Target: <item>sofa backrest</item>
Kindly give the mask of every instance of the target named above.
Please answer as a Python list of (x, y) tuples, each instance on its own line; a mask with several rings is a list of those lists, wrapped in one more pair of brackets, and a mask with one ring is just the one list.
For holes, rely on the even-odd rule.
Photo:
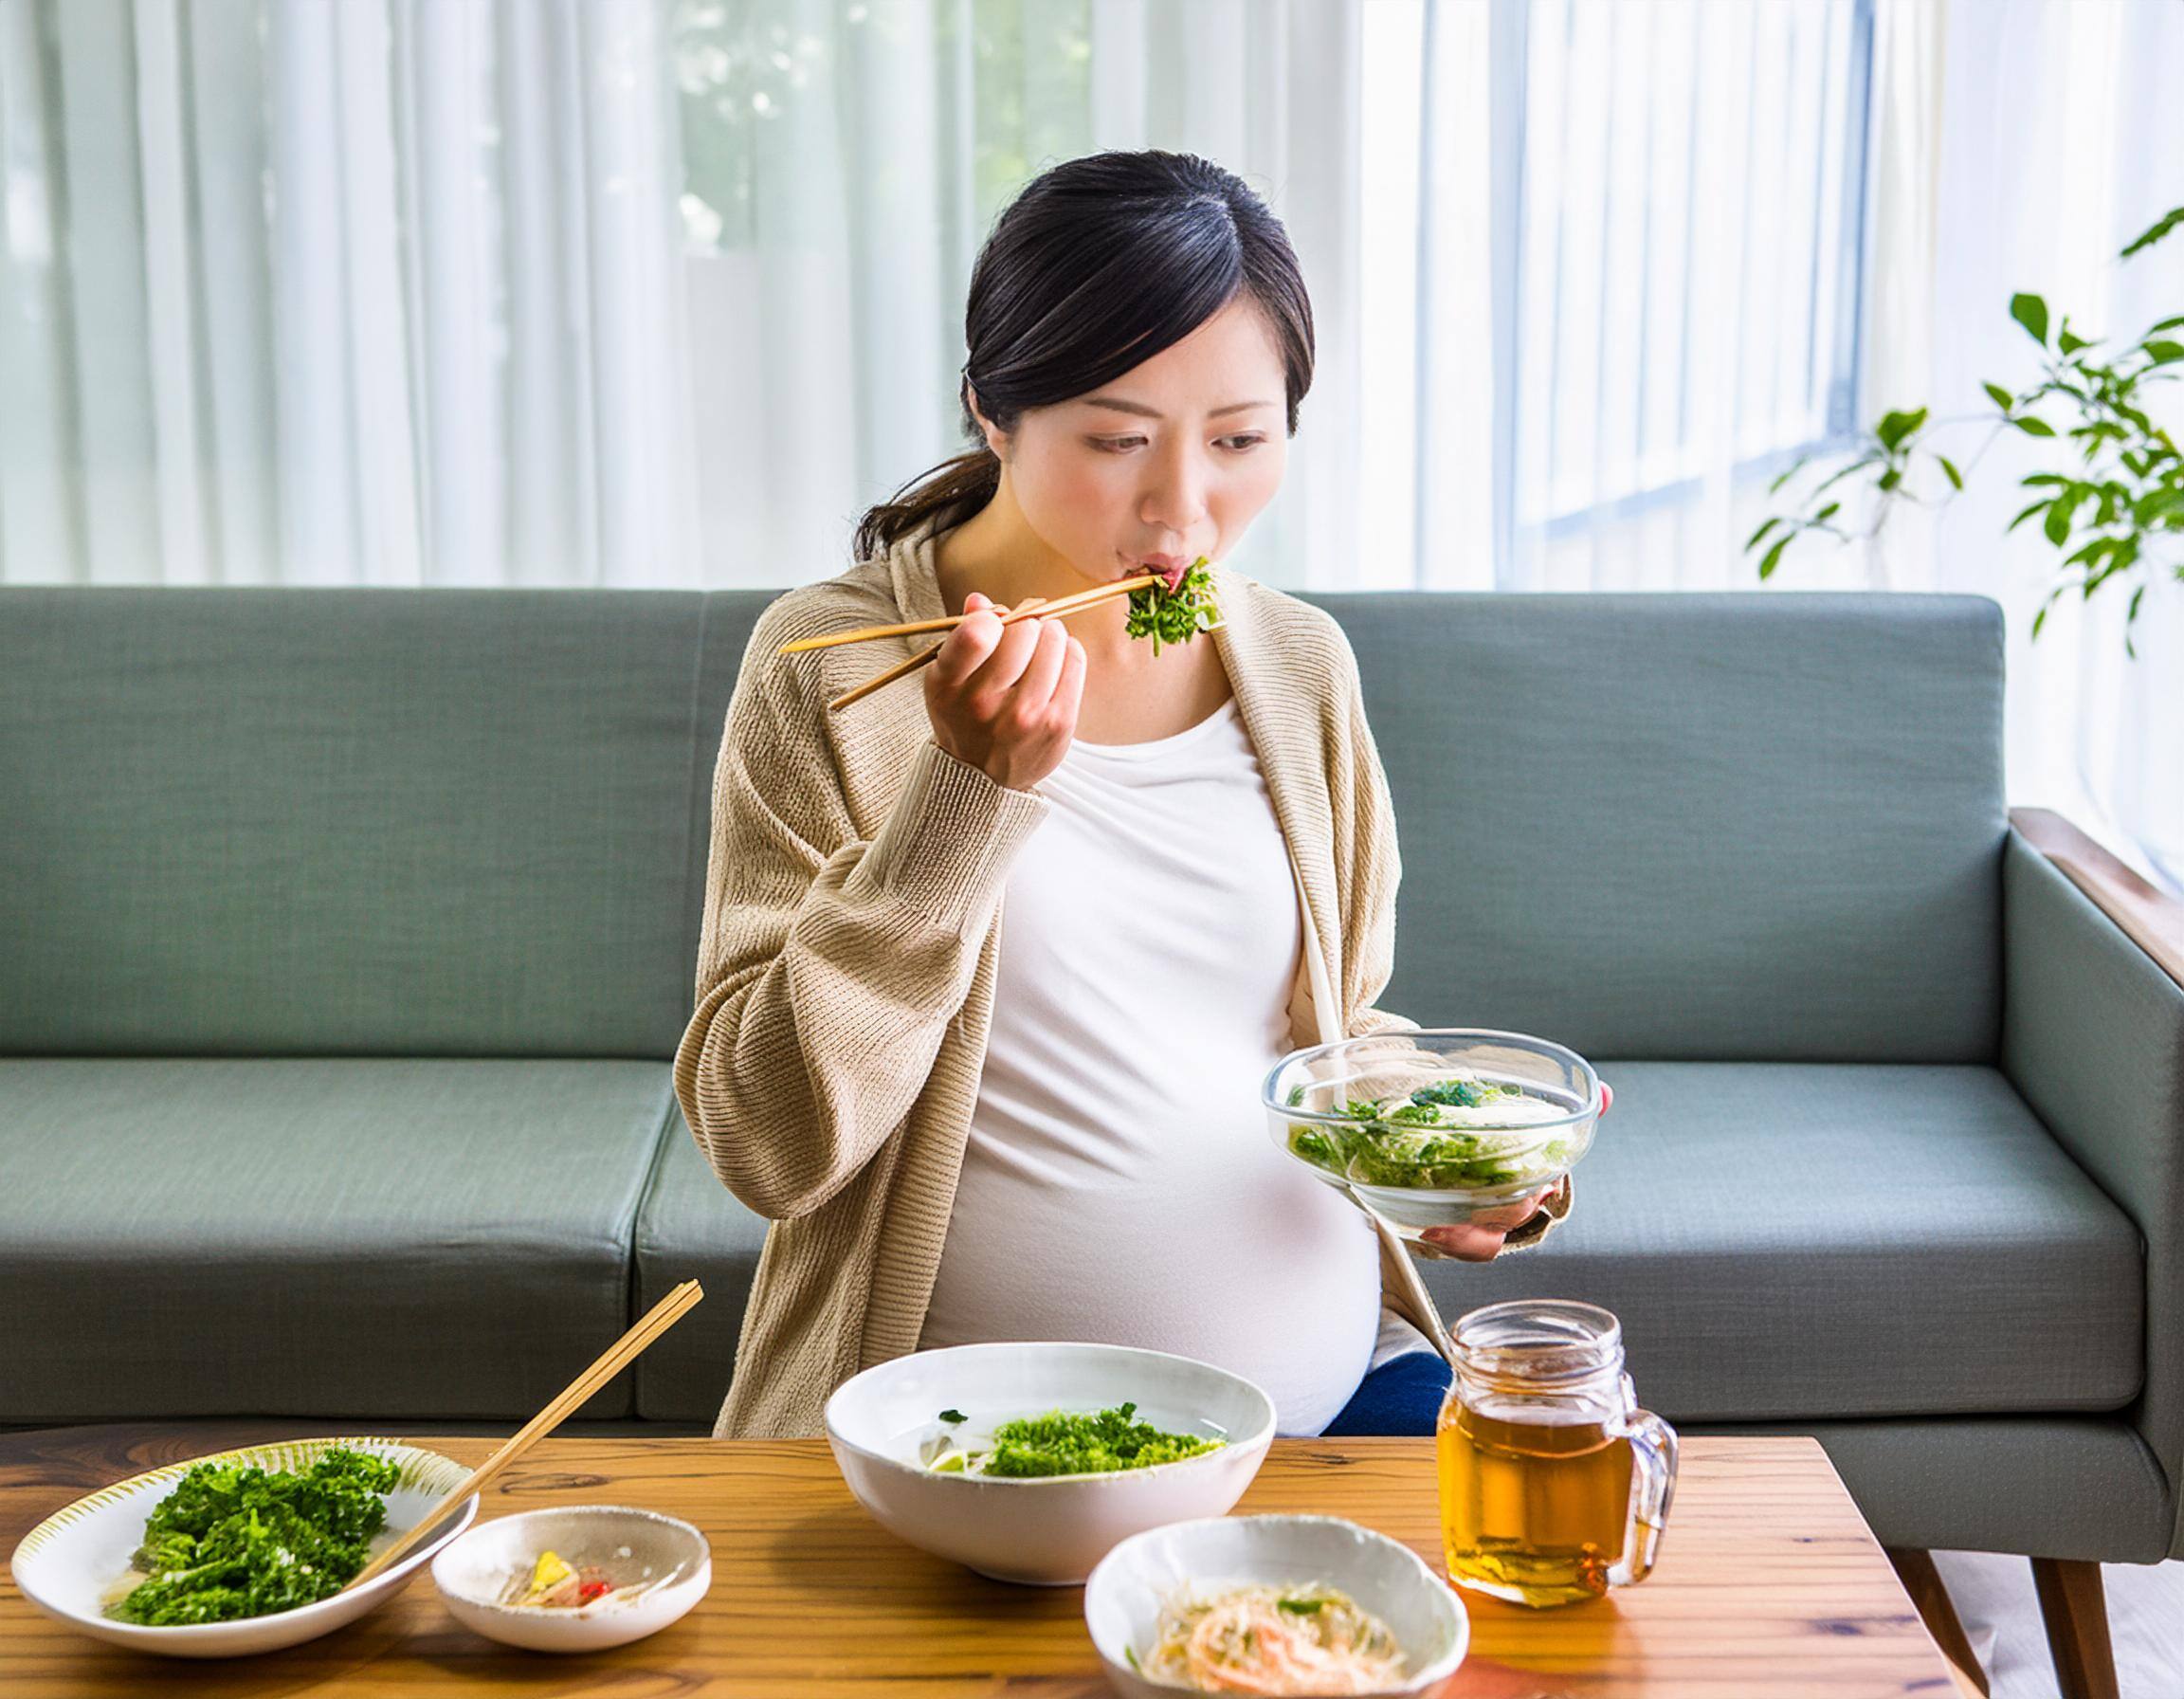
[(1392, 1007), (1428, 1025), (1483, 1026), (1537, 1032), (1600, 1058), (1982, 1061), (1994, 1055), (1999, 1027), (2000, 863), (2007, 827), (2002, 768), (2003, 647), (1999, 609), (1979, 597), (1828, 594), (1359, 594), (1321, 598), (1351, 636), (1395, 804), (1404, 868)]
[[(0, 590), (0, 1053), (669, 1056), (690, 1011), (714, 764), (729, 692), (764, 593), (61, 588)], [(1405, 869), (1392, 1007), (1424, 1021), (1536, 1031), (1600, 1057), (1968, 1060), (1992, 1055), (1998, 1016), (2001, 654), (1998, 612), (1980, 598), (1838, 595), (1372, 595), (1320, 597), (1352, 635), (1398, 813)]]
[(0, 1051), (104, 1053), (667, 1056), (690, 1009), (712, 767), (735, 667), (764, 594), (653, 592), (27, 587), (0, 592)]

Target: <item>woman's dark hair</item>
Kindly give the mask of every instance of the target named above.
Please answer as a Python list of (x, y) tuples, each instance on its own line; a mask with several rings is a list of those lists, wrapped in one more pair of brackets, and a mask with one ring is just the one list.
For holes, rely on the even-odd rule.
[(999, 487), (1000, 463), (983, 440), (969, 403), (974, 391), (984, 415), (1003, 431), (1014, 430), (1023, 411), (1083, 395), (1184, 338), (1241, 294), (1250, 296), (1272, 328), (1284, 368), (1288, 432), (1292, 433), (1313, 373), (1314, 340), (1309, 299), (1296, 258), (1280, 220), (1238, 176), (1200, 157), (1159, 151), (1100, 153), (1053, 167), (1029, 183), (1002, 213), (980, 252), (970, 284), (964, 329), (968, 353), (959, 392), (964, 426), (979, 446), (924, 473), (865, 514), (857, 531), (856, 557), (868, 559), (933, 515), (956, 524), (983, 507)]

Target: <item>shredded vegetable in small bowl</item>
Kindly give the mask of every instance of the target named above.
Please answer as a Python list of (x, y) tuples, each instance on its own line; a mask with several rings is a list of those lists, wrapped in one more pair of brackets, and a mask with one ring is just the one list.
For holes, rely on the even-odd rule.
[(1455, 1223), (1556, 1183), (1589, 1150), (1605, 1096), (1592, 1066), (1563, 1047), (1520, 1034), (1477, 1030), (1397, 1031), (1292, 1052), (1267, 1077), (1262, 1096), (1275, 1142), (1329, 1184), (1348, 1186), (1407, 1237)]
[(1117, 1544), (1093, 1573), (1085, 1591), (1085, 1622), (1114, 1689), (1127, 1699), (1169, 1699), (1180, 1692), (1367, 1696), (1404, 1699), (1435, 1691), (1459, 1668), (1468, 1648), (1468, 1614), (1461, 1599), (1413, 1550), (1353, 1522), (1327, 1516), (1265, 1515), (1203, 1519), (1154, 1528)]
[(1258, 1582), (1209, 1594), (1191, 1586), (1178, 1589), (1164, 1604), (1152, 1646), (1138, 1666), (1152, 1679), (1194, 1691), (1273, 1695), (1348, 1695), (1381, 1692), (1400, 1683), (1406, 1670), (1406, 1657), (1388, 1626), (1338, 1589), (1320, 1584), (1276, 1586)]

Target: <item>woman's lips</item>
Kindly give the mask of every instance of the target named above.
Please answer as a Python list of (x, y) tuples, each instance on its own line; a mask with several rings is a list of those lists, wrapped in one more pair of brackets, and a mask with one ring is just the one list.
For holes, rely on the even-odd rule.
[(1163, 577), (1168, 593), (1173, 594), (1179, 588), (1190, 562), (1178, 557), (1157, 556), (1154, 557), (1124, 557), (1132, 568), (1131, 575), (1145, 572), (1158, 573)]

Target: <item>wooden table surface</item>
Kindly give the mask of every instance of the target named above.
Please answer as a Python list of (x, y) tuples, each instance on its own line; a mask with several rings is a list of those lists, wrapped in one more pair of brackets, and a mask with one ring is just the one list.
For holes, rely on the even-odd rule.
[[(543, 1441), (487, 1494), (480, 1518), (560, 1503), (628, 1503), (677, 1514), (703, 1528), (714, 1545), (714, 1586), (690, 1617), (649, 1639), (606, 1653), (563, 1658), (501, 1649), (457, 1625), (424, 1574), (389, 1604), (349, 1627), (288, 1652), (220, 1664), (155, 1659), (95, 1643), (33, 1611), (9, 1580), (0, 1580), (0, 1691), (14, 1699), (329, 1693), (398, 1699), (436, 1693), (889, 1699), (1007, 1693), (1031, 1699), (1093, 1699), (1109, 1691), (1082, 1621), (1082, 1589), (1028, 1589), (992, 1582), (902, 1544), (871, 1522), (846, 1492), (823, 1441), (720, 1442), (699, 1438), (555, 1438)], [(1539, 1614), (1469, 1595), (1473, 1653), (1445, 1691), (1449, 1699), (1778, 1699), (1921, 1694), (1952, 1699), (1958, 1688), (1818, 1443), (1804, 1438), (1696, 1437), (1685, 1440), (1678, 1496), (1654, 1576), (1600, 1602)], [(1429, 1439), (1279, 1440), (1237, 1512), (1312, 1511), (1346, 1515), (1404, 1542), (1440, 1568), (1433, 1460)], [(89, 1489), (209, 1448), (145, 1430), (119, 1443), (111, 1428), (72, 1439), (64, 1429), (0, 1443), (0, 1552), (53, 1511)], [(489, 1438), (412, 1439), (470, 1465), (490, 1453)]]

